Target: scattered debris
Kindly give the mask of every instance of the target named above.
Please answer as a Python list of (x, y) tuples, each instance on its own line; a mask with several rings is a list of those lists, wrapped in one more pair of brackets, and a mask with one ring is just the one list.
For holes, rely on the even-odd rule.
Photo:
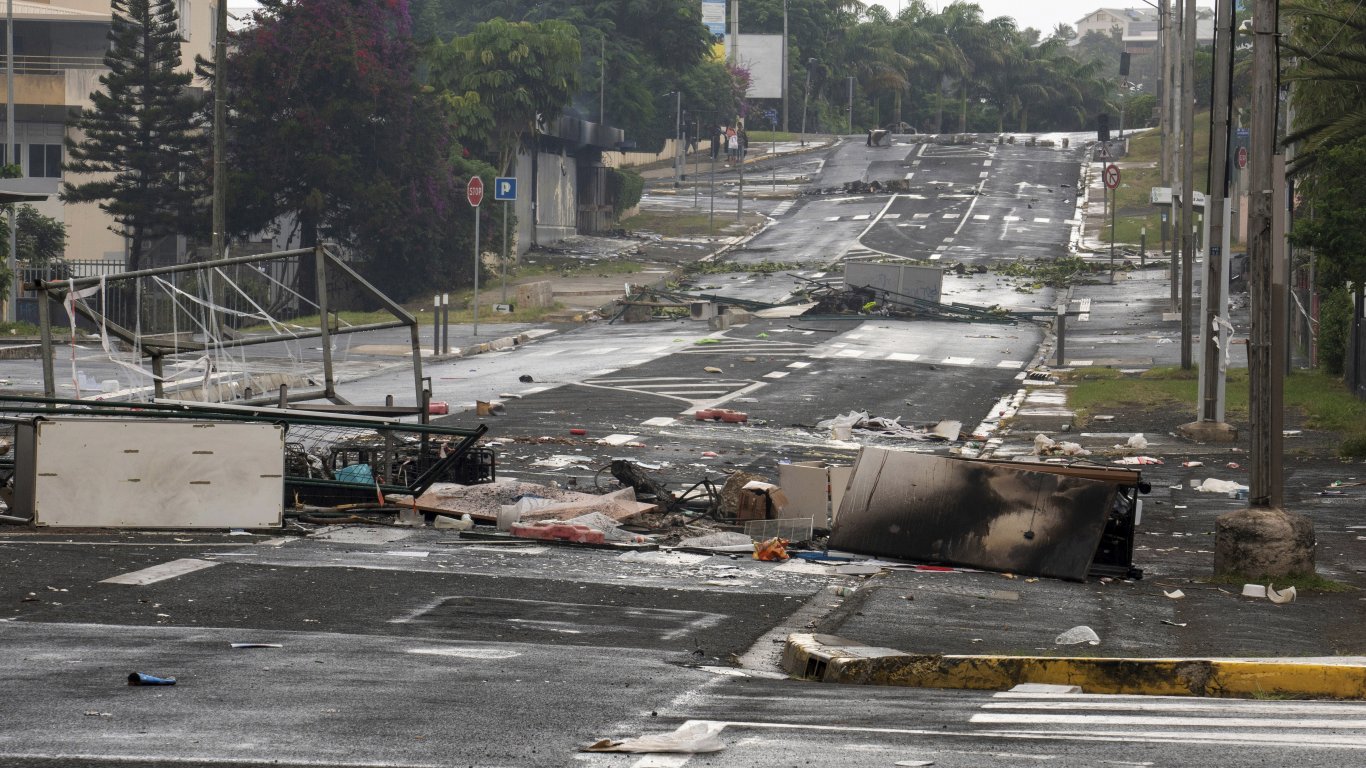
[(1266, 587), (1266, 596), (1272, 603), (1279, 604), (1287, 604), (1295, 601), (1297, 594), (1296, 588), (1292, 586), (1278, 592), (1269, 583)]
[(1161, 620), (1162, 624), (1171, 626), (1180, 627), (1184, 627), (1188, 626), (1188, 623), (1180, 623), (1169, 620)]
[(1200, 467), (1204, 466), (1203, 462), (1199, 461), (1186, 461), (1181, 464), (1182, 467), (1189, 468)]
[(461, 531), (469, 530), (474, 527), (474, 522), (470, 514), (467, 513), (462, 515), (459, 519), (443, 515), (435, 515), (433, 522), (433, 527), (437, 529), (445, 529)]
[(720, 408), (705, 408), (695, 411), (694, 416), (695, 420), (700, 421), (719, 421), (725, 423), (747, 423), (749, 418), (747, 413), (730, 409)]
[(1164, 591), (1165, 596), (1172, 599), (1181, 599), (1185, 597), (1184, 591), (1178, 589), (1171, 591)]
[(1083, 581), (1089, 572), (1131, 579), (1142, 576), (1132, 565), (1133, 531), (1138, 495), (1150, 490), (1137, 471), (1086, 465), (1067, 466), (972, 459), (864, 447), (855, 465), (831, 532), (829, 547), (847, 552)]
[(706, 366), (703, 370), (707, 373), (716, 374), (723, 373), (723, 369), (713, 366)]
[(247, 642), (238, 642), (229, 644), (232, 649), (249, 649), (272, 648), (282, 648), (283, 644), (273, 643)]
[(671, 733), (647, 736), (619, 741), (608, 739), (602, 739), (587, 747), (582, 751), (589, 752), (662, 753), (696, 754), (721, 751), (726, 747), (718, 737), (722, 723), (691, 722), (683, 725)]
[(1033, 455), (1040, 455), (1090, 456), (1092, 452), (1073, 442), (1064, 441), (1057, 442), (1042, 434), (1037, 434), (1034, 439)]
[(1087, 643), (1093, 646), (1100, 644), (1100, 638), (1090, 626), (1081, 625), (1068, 630), (1059, 635), (1055, 639), (1055, 644), (1060, 645), (1075, 645), (1083, 643)]
[(1120, 445), (1116, 445), (1116, 448), (1123, 448), (1137, 450), (1143, 450), (1147, 448), (1149, 444), (1143, 433), (1137, 433), (1129, 438), (1125, 444)]
[(1267, 597), (1267, 590), (1266, 586), (1257, 584), (1245, 584), (1242, 589), (1241, 595), (1246, 597), (1263, 598)]
[(852, 411), (847, 414), (818, 422), (815, 426), (817, 430), (831, 433), (836, 439), (847, 440), (855, 429), (883, 436), (919, 440), (937, 440), (954, 441), (958, 440), (963, 426), (960, 421), (946, 420), (924, 427), (913, 427), (900, 424), (900, 418), (872, 417), (865, 411)]
[(543, 540), (564, 541), (574, 543), (605, 544), (605, 534), (588, 526), (546, 521), (527, 524), (518, 523), (511, 526), (510, 531), (514, 536)]
[(763, 561), (785, 561), (790, 559), (785, 547), (791, 542), (784, 539), (776, 537), (766, 541), (754, 543), (753, 559)]
[(526, 374), (522, 374), (524, 375), (519, 376), (519, 382), (524, 383), (533, 383), (534, 381), (533, 376)]
[(1233, 481), (1223, 480), (1215, 478), (1207, 478), (1192, 489), (1198, 492), (1211, 493), (1222, 493), (1230, 495), (1234, 495), (1247, 492), (1249, 487)]
[(1147, 456), (1131, 456), (1114, 460), (1112, 463), (1120, 465), (1160, 465), (1164, 464), (1163, 460), (1158, 458)]
[(127, 680), (129, 686), (170, 686), (175, 685), (177, 681), (175, 677), (161, 677), (139, 672), (133, 672), (128, 675)]

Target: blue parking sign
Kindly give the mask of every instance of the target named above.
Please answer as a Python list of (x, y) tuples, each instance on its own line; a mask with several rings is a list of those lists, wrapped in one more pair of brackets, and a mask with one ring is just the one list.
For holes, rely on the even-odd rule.
[(494, 199), (498, 201), (515, 201), (517, 197), (516, 190), (518, 180), (514, 177), (496, 177), (494, 181)]

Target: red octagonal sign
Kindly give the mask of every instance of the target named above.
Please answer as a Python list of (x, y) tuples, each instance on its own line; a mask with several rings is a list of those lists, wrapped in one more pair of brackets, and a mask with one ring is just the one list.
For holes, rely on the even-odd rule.
[(467, 200), (471, 206), (477, 207), (481, 204), (484, 193), (484, 185), (480, 176), (471, 177), (467, 185)]

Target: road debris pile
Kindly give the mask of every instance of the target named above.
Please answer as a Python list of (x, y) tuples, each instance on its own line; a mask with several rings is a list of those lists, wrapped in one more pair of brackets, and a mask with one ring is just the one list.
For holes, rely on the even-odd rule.
[(1070, 466), (977, 460), (864, 447), (855, 465), (831, 533), (830, 546), (841, 551), (1082, 581), (1090, 574), (1139, 578), (1142, 572), (1132, 567), (1133, 539), (1138, 495), (1149, 490), (1136, 471), (1081, 465)]
[(833, 439), (845, 441), (850, 440), (856, 432), (865, 437), (877, 436), (924, 441), (955, 442), (959, 439), (963, 423), (953, 420), (946, 420), (920, 427), (900, 424), (900, 418), (875, 417), (864, 411), (851, 411), (847, 414), (820, 421), (816, 425), (816, 430), (822, 433), (828, 433)]

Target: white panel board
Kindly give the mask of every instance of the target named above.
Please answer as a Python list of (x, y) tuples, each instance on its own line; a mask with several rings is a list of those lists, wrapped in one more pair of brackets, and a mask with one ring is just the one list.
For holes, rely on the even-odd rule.
[[(846, 261), (845, 266), (845, 284), (850, 287), (873, 287), (922, 300), (934, 302), (941, 302), (943, 273), (939, 268), (905, 264)], [(888, 297), (887, 304), (897, 304), (897, 296)]]
[(280, 425), (208, 422), (158, 422), (139, 420), (54, 419), (38, 421), (31, 467), (18, 470), (32, 478), (34, 524), (49, 527), (248, 528), (277, 527), (282, 524), (284, 485), (284, 427)]
[[(749, 71), (751, 78), (746, 97), (751, 98), (782, 98), (782, 35), (751, 35), (741, 33), (739, 37), (738, 50), (738, 65)], [(731, 55), (732, 36), (726, 36), (725, 41), (727, 58)]]

